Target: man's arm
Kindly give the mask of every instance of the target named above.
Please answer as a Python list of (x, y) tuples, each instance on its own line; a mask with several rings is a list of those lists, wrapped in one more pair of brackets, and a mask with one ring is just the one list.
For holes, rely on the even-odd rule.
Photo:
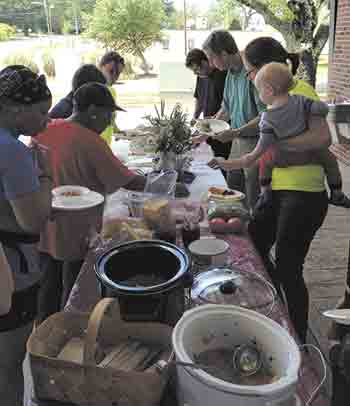
[(18, 226), (24, 231), (30, 233), (39, 233), (48, 219), (51, 213), (52, 196), (51, 192), (52, 186), (50, 156), (50, 151), (42, 148), (36, 142), (33, 138), (31, 154), (34, 158), (34, 166), (32, 160), (27, 153), (20, 149), (12, 151), (12, 159), (17, 160), (22, 160), (22, 166), (19, 172), (15, 167), (8, 171), (7, 175), (3, 177), (3, 183), (6, 191), (6, 195), (12, 209), (16, 222), (14, 226)]
[(208, 164), (209, 166), (214, 168), (218, 166), (225, 170), (234, 170), (244, 168), (248, 168), (254, 165), (258, 160), (266, 151), (268, 149), (268, 145), (266, 145), (259, 141), (253, 151), (249, 153), (244, 155), (237, 159), (226, 160), (222, 158), (215, 158), (211, 160)]
[(222, 106), (218, 112), (212, 117), (219, 120), (229, 121), (229, 113), (225, 110), (226, 109)]
[(52, 183), (50, 177), (43, 176), (39, 178), (40, 182), (40, 186), (39, 190), (16, 198), (10, 201), (10, 203), (18, 224), (25, 232), (37, 234), (41, 231), (46, 222), (49, 218), (51, 213), (52, 197)]
[(195, 98), (195, 106), (193, 118), (196, 120), (199, 118), (202, 112), (202, 107), (199, 102), (198, 98)]
[(260, 119), (259, 117), (256, 117), (241, 127), (237, 129), (231, 129), (224, 131), (220, 133), (215, 136), (215, 139), (223, 143), (227, 143), (232, 141), (235, 138), (239, 136), (248, 137), (250, 137), (257, 136), (258, 126)]
[(125, 189), (135, 191), (143, 191), (145, 187), (147, 178), (145, 176), (139, 175), (135, 175), (135, 177), (128, 183), (124, 186)]
[(279, 142), (279, 147), (286, 150), (291, 151), (305, 151), (323, 148), (327, 148), (331, 145), (332, 141), (331, 135), (328, 124), (325, 118), (315, 116), (311, 116), (309, 122), (309, 129), (302, 134), (287, 140)]

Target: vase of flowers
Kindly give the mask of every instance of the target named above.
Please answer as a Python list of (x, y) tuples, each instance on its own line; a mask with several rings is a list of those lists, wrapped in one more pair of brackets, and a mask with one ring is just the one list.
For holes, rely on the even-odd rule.
[(159, 157), (158, 170), (164, 170), (173, 169), (177, 170), (180, 175), (189, 161), (188, 155), (191, 149), (191, 132), (188, 123), (188, 115), (184, 113), (181, 104), (176, 104), (170, 114), (171, 115), (166, 115), (165, 110), (165, 103), (162, 99), (160, 112), (155, 105), (156, 116), (152, 117), (150, 116), (146, 117), (153, 127), (156, 127), (158, 135), (156, 141), (156, 151)]

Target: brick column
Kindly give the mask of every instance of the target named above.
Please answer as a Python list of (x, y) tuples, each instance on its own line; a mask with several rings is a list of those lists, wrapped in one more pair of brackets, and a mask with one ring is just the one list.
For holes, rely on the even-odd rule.
[(336, 97), (339, 99), (345, 98), (350, 99), (350, 0), (338, 0), (337, 15), (334, 50), (333, 48), (333, 54), (329, 56), (330, 67), (329, 72), (329, 80), (328, 95), (330, 99)]

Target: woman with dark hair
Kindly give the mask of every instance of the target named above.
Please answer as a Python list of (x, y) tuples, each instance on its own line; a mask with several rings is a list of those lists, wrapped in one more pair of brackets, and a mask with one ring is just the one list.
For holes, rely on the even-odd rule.
[(72, 90), (51, 109), (48, 116), (52, 119), (62, 118), (64, 119), (70, 117), (72, 113), (73, 109), (73, 95), (76, 90), (83, 85), (87, 83), (94, 82), (104, 84), (108, 83), (104, 75), (95, 65), (91, 64), (85, 64), (80, 67), (75, 73), (72, 80)]
[[(298, 165), (286, 167), (279, 167), (276, 161), (272, 174), (272, 190), (271, 197), (262, 209), (255, 211), (255, 216), (249, 225), (249, 232), (257, 249), (261, 255), (270, 274), (277, 287), (282, 287), (285, 294), (291, 319), (302, 342), (306, 340), (308, 321), (309, 296), (303, 275), (303, 265), (311, 243), (317, 231), (322, 225), (327, 213), (328, 205), (328, 198), (325, 188), (323, 167), (318, 164)], [(253, 81), (259, 69), (270, 62), (277, 62), (285, 64), (291, 63), (293, 73), (297, 71), (298, 65), (297, 55), (287, 52), (279, 42), (272, 38), (262, 37), (254, 40), (247, 45), (244, 55), (244, 62), (247, 72), (247, 76)], [(330, 133), (326, 121), (315, 116), (309, 120), (309, 130), (302, 134), (289, 140), (279, 142), (277, 146), (296, 151), (300, 151), (316, 149), (330, 144)], [(304, 81), (296, 79), (290, 94), (296, 94), (315, 99), (319, 99), (314, 89)], [(273, 244), (276, 244), (275, 255), (275, 265), (271, 262), (269, 254)], [(261, 159), (266, 160), (273, 156), (273, 151), (268, 150)]]
[(9, 267), (14, 281), (14, 288), (11, 280), (0, 286), (2, 297), (12, 293), (13, 287), (12, 304), (8, 302), (9, 312), (0, 316), (0, 393), (1, 405), (8, 406), (21, 404), (23, 381), (21, 363), (24, 357), (26, 341), (32, 329), (37, 312), (37, 296), (42, 276), (40, 270), (36, 245), (39, 240), (39, 234), (51, 212), (51, 174), (45, 152), (35, 143), (31, 150), (18, 139), (20, 135), (34, 136), (39, 132), (44, 130), (48, 121), (48, 111), (51, 105), (51, 93), (47, 87), (45, 77), (37, 75), (25, 66), (17, 65), (8, 67), (0, 71), (0, 226), (1, 266)]
[[(144, 176), (137, 175), (122, 164), (113, 154), (111, 150), (101, 136), (106, 127), (110, 125), (113, 113), (121, 108), (117, 106), (108, 88), (100, 83), (87, 83), (79, 88), (73, 95), (73, 115), (65, 120), (55, 120), (51, 122), (45, 132), (38, 136), (39, 142), (51, 150), (51, 167), (53, 175), (54, 187), (65, 185), (77, 185), (84, 186), (103, 195), (114, 193), (121, 187), (134, 190), (143, 190), (146, 180)], [(103, 212), (103, 204), (95, 208), (79, 211), (62, 213), (53, 220), (48, 222), (42, 234), (39, 247), (42, 268), (45, 272), (45, 278), (39, 302), (40, 322), (44, 320), (51, 314), (60, 310), (65, 304), (88, 250), (87, 238), (92, 229), (98, 232), (101, 228)]]
[(300, 62), (299, 55), (296, 53), (291, 53), (287, 52), (284, 48), (278, 41), (271, 37), (260, 37), (251, 41), (246, 47), (244, 51), (244, 57), (250, 68), (248, 71), (248, 77), (252, 70), (259, 70), (263, 66), (271, 62), (276, 62), (285, 64), (288, 63), (291, 65), (291, 71), (293, 75), (296, 75)]

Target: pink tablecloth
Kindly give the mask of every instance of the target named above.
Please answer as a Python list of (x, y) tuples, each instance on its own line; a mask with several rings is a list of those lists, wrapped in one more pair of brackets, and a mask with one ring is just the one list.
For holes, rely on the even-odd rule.
[[(83, 267), (67, 305), (67, 310), (90, 312), (100, 298), (99, 289), (94, 271), (88, 260)], [(250, 240), (245, 236), (238, 236), (228, 235), (223, 237), (230, 245), (229, 253), (233, 265), (239, 269), (246, 272), (255, 272), (267, 278), (268, 278), (261, 260)], [(298, 385), (297, 393), (302, 402), (302, 405), (306, 404), (314, 390), (319, 384), (321, 377), (319, 377), (310, 357), (304, 354), (302, 367), (300, 371), (300, 377)], [(277, 300), (275, 305), (269, 317), (270, 317), (288, 330), (291, 335), (297, 340), (295, 332), (288, 316), (287, 310), (281, 302)], [(315, 399), (312, 406), (329, 406), (329, 402), (324, 396), (319, 394)], [(90, 253), (90, 260), (95, 254)], [(254, 291), (249, 293), (254, 296)]]

